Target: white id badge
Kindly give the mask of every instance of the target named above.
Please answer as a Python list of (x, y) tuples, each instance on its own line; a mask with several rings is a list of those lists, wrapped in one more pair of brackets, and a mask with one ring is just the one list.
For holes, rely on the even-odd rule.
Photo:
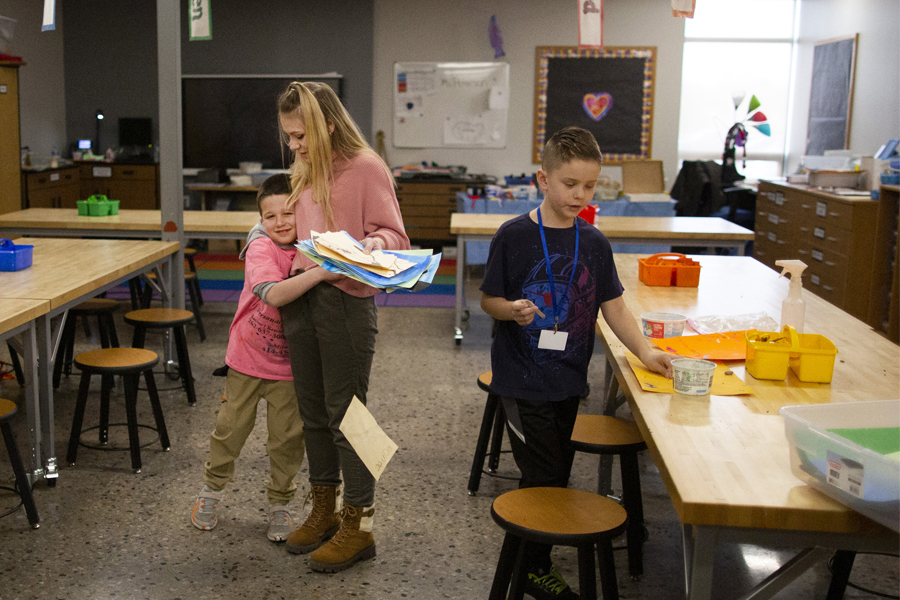
[(566, 346), (568, 334), (567, 332), (559, 331), (555, 331), (551, 329), (541, 330), (539, 341), (538, 348), (543, 349), (560, 351), (564, 351)]

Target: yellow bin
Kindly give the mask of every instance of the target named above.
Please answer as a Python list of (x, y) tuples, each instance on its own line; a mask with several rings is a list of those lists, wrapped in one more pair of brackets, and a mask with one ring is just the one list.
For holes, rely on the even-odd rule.
[(746, 369), (755, 379), (776, 380), (785, 380), (789, 367), (801, 382), (814, 383), (831, 383), (835, 357), (838, 352), (836, 346), (825, 336), (814, 334), (798, 334), (792, 326), (785, 326), (781, 333), (748, 330), (745, 335), (747, 343)]

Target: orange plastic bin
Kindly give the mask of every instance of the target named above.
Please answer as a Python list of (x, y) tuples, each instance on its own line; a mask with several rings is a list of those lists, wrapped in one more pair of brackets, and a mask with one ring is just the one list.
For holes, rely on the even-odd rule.
[(698, 262), (678, 253), (660, 253), (644, 258), (638, 259), (639, 265), (639, 280), (649, 286), (698, 287), (701, 266)]

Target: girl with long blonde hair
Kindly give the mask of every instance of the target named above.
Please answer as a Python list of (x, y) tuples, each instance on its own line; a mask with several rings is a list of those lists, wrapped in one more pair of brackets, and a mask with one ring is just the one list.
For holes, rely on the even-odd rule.
[[(288, 551), (300, 554), (312, 552), (309, 565), (315, 571), (336, 572), (376, 555), (372, 527), (374, 519), (374, 479), (338, 427), (354, 395), (365, 404), (378, 323), (374, 297), (379, 290), (345, 277), (323, 279), (294, 301), (280, 307), (306, 440), (313, 507), (304, 524), (287, 538)], [(285, 143), (294, 155), (291, 171), (292, 192), (287, 203), (294, 208), (298, 239), (309, 239), (311, 231), (344, 231), (362, 243), (367, 251), (409, 248), (389, 168), (368, 144), (332, 89), (323, 83), (292, 82), (278, 99), (278, 116)], [(303, 278), (317, 271), (315, 263), (298, 251), (291, 271)]]

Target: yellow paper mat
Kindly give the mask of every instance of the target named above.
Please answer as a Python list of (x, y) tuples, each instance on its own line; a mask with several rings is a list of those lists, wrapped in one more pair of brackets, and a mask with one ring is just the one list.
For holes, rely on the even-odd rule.
[[(635, 375), (644, 391), (675, 394), (673, 380), (646, 369), (641, 361), (631, 352), (626, 351), (626, 357)], [(710, 394), (715, 395), (732, 395), (753, 394), (752, 389), (747, 385), (736, 375), (728, 375), (724, 373), (730, 369), (727, 365), (717, 362)]]
[(736, 331), (657, 339), (649, 340), (665, 351), (676, 354), (686, 358), (696, 358), (710, 360), (744, 360), (746, 356), (746, 348), (745, 331)]

